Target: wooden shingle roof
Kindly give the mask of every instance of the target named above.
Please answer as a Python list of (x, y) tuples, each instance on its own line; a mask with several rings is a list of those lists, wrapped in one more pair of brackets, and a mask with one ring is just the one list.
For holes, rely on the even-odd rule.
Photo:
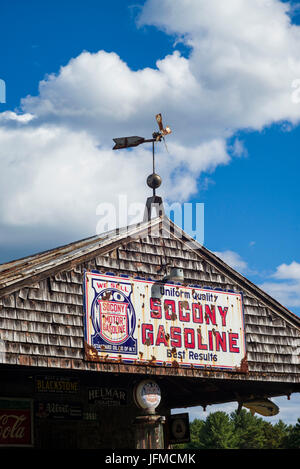
[[(261, 383), (266, 389), (266, 382), (273, 384), (271, 395), (300, 391), (300, 318), (286, 308), (189, 236), (167, 218), (161, 217), (150, 221), (95, 236), (51, 250), (4, 264), (0, 266), (0, 358), (3, 364), (95, 371), (108, 371), (130, 373), (145, 373), (172, 377), (184, 377), (237, 380), (249, 386), (251, 382)], [(112, 272), (118, 275), (139, 276), (161, 281), (163, 266), (172, 264), (182, 268), (186, 284), (219, 289), (243, 292), (248, 373), (244, 374), (216, 371), (156, 367), (144, 365), (137, 369), (134, 365), (89, 362), (84, 360), (83, 283), (84, 270), (96, 270), (103, 273)]]

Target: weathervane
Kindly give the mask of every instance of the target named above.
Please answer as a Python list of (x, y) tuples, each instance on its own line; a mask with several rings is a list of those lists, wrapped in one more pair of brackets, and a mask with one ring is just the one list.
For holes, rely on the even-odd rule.
[(163, 127), (162, 118), (161, 114), (157, 114), (156, 119), (159, 128), (159, 132), (154, 132), (152, 135), (152, 139), (146, 139), (142, 137), (136, 136), (125, 137), (119, 138), (114, 138), (115, 145), (112, 150), (116, 150), (126, 148), (135, 147), (141, 144), (146, 143), (152, 142), (152, 149), (153, 171), (147, 178), (147, 184), (153, 191), (153, 195), (147, 199), (145, 213), (144, 217), (144, 221), (149, 221), (151, 218), (152, 205), (155, 208), (159, 216), (164, 214), (164, 210), (162, 201), (161, 197), (156, 195), (156, 189), (161, 186), (162, 181), (161, 177), (155, 172), (155, 143), (163, 140), (166, 146), (165, 140), (165, 136), (171, 133), (171, 129), (167, 126), (165, 128)]

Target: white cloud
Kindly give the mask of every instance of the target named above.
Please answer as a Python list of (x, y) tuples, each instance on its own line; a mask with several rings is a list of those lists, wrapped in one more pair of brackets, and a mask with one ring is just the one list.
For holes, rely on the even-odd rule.
[[(28, 96), (22, 100), (22, 110), (38, 117), (38, 122), (56, 122), (75, 128), (86, 129), (96, 135), (99, 140), (111, 143), (113, 136), (129, 135), (133, 132), (141, 133), (145, 136), (151, 136), (153, 130), (157, 130), (154, 115), (168, 109), (167, 116), (172, 119), (186, 107), (189, 107), (189, 101), (193, 100), (197, 94), (198, 84), (189, 69), (189, 61), (180, 55), (178, 51), (157, 62), (157, 69), (146, 68), (133, 72), (118, 55), (101, 50), (96, 53), (84, 52), (60, 69), (59, 73), (50, 75), (40, 82), (38, 96)], [(172, 127), (176, 126), (176, 120), (172, 122)]]
[(37, 226), (60, 227), (68, 224), (67, 230), (75, 227), (81, 233), (94, 234), (96, 225), (96, 206), (103, 201), (116, 203), (117, 194), (128, 192), (128, 181), (133, 180), (137, 183), (132, 184), (129, 199), (134, 201), (145, 198), (146, 193), (143, 174), (143, 169), (151, 160), (147, 152), (140, 150), (133, 159), (121, 152), (117, 153), (107, 148), (98, 148), (94, 138), (85, 131), (75, 132), (60, 126), (43, 126), (18, 129), (0, 129), (0, 160), (1, 164), (0, 183), (2, 193), (0, 201), (1, 222), (11, 226)]
[(296, 307), (300, 307), (300, 283), (280, 282), (282, 283), (269, 282), (265, 282), (259, 287), (268, 293), (280, 303), (284, 306), (289, 308)]
[(273, 276), (278, 279), (291, 279), (296, 280), (300, 282), (300, 263), (293, 261), (292, 263), (288, 265), (286, 264), (282, 264), (278, 266), (276, 271)]
[(248, 151), (246, 147), (245, 146), (244, 142), (236, 138), (233, 143), (232, 147), (232, 151), (235, 156), (242, 157), (247, 157), (248, 155)]
[(147, 0), (138, 22), (143, 25), (151, 24), (179, 37), (183, 42), (191, 47), (191, 53), (189, 59), (189, 68), (198, 83), (199, 94), (194, 104), (202, 109), (203, 122), (205, 116), (222, 135), (226, 129), (249, 128), (259, 129), (271, 123), (286, 119), (295, 122), (299, 122), (299, 107), (293, 103), (291, 97), (293, 80), (300, 77), (300, 28), (291, 24), (288, 14), (290, 9), (289, 4), (274, 0), (231, 0), (224, 2), (217, 0), (190, 0), (186, 2), (170, 0)]
[(32, 114), (26, 113), (22, 114), (18, 114), (12, 111), (6, 111), (1, 113), (0, 114), (0, 123), (3, 122), (7, 124), (8, 123), (14, 123), (18, 122), (22, 124), (25, 124), (31, 121), (34, 117)]
[[(290, 265), (282, 264), (277, 267), (275, 272), (269, 276), (272, 280), (266, 280), (262, 283), (258, 285), (262, 290), (266, 292), (284, 306), (288, 308), (296, 308), (300, 306), (300, 263), (293, 261)], [(254, 275), (261, 275), (249, 267), (247, 262), (237, 253), (231, 250), (226, 250), (222, 252), (214, 252), (214, 254), (224, 261), (224, 262), (237, 271), (243, 274)]]
[[(40, 83), (38, 97), (28, 96), (22, 100), (22, 107), (25, 112), (36, 115), (40, 121), (53, 121), (87, 129), (92, 132), (102, 141), (109, 138), (112, 131), (119, 133), (138, 132), (151, 133), (154, 113), (163, 112), (173, 130), (172, 140), (182, 145), (196, 147), (199, 143), (218, 138), (226, 138), (239, 129), (260, 129), (272, 123), (284, 120), (298, 123), (300, 115), (300, 107), (292, 102), (292, 83), (300, 74), (300, 27), (291, 24), (288, 14), (289, 4), (274, 0), (229, 0), (221, 5), (219, 0), (191, 0), (184, 2), (169, 0), (147, 0), (138, 23), (155, 25), (170, 33), (181, 36), (183, 41), (191, 46), (191, 52), (188, 58), (183, 58), (177, 50), (156, 63), (156, 67), (132, 71), (117, 54), (100, 51), (94, 54), (85, 51), (60, 69), (59, 73), (50, 75)], [(235, 147), (236, 154), (242, 153), (242, 144), (237, 140)]]
[(214, 254), (220, 258), (231, 267), (236, 270), (243, 273), (247, 271), (248, 267), (247, 263), (243, 260), (239, 254), (235, 252), (230, 250), (225, 250), (227, 251), (219, 252), (214, 252)]
[(300, 307), (300, 263), (293, 261), (290, 265), (282, 264), (278, 266), (275, 273), (271, 277), (279, 281), (267, 281), (263, 283), (260, 287), (267, 292), (276, 299), (282, 304), (287, 307)]
[[(149, 191), (144, 181), (152, 169), (151, 161), (152, 157), (151, 150), (141, 146), (133, 152), (113, 151), (106, 146), (101, 146), (93, 135), (85, 130), (76, 131), (61, 125), (49, 125), (43, 124), (38, 126), (12, 127), (0, 128), (0, 162), (1, 166), (0, 183), (2, 194), (0, 200), (1, 223), (10, 226), (38, 226), (58, 227), (68, 224), (67, 230), (77, 229), (80, 234), (94, 234), (97, 221), (96, 208), (100, 203), (112, 203), (117, 207), (119, 194), (128, 194), (128, 204), (135, 202), (144, 204)], [(165, 199), (182, 201), (197, 191), (195, 176), (204, 171), (211, 171), (219, 164), (225, 164), (229, 161), (224, 142), (215, 140), (198, 146), (190, 151), (188, 157), (186, 148), (173, 144), (169, 145), (170, 153), (163, 152), (162, 147), (157, 156), (163, 180), (161, 192)]]
[[(288, 14), (289, 5), (278, 0), (234, 0), (220, 1), (190, 0), (183, 2), (175, 0), (147, 0), (138, 23), (155, 25), (176, 36), (192, 48), (188, 59), (176, 51), (157, 62), (156, 67), (133, 71), (117, 54), (100, 51), (96, 53), (84, 52), (72, 59), (55, 74), (51, 74), (39, 83), (39, 95), (24, 97), (19, 115), (11, 111), (0, 114), (0, 217), (2, 228), (14, 226), (46, 226), (55, 230), (64, 225), (66, 230), (93, 234), (97, 223), (96, 208), (100, 202), (114, 202), (118, 194), (128, 194), (129, 201), (144, 202), (149, 191), (144, 182), (151, 170), (151, 148), (141, 146), (129, 152), (115, 152), (111, 150), (113, 137), (132, 135), (150, 136), (157, 127), (153, 117), (159, 111), (174, 132), (168, 139), (169, 154), (161, 144), (157, 156), (157, 169), (164, 181), (159, 193), (170, 201), (184, 201), (196, 193), (200, 177), (213, 172), (217, 166), (229, 163), (232, 157), (245, 155), (247, 151), (240, 140), (236, 139), (232, 147), (228, 147), (227, 140), (237, 129), (257, 129), (285, 119), (295, 124), (299, 121), (300, 109), (291, 99), (293, 79), (300, 77), (300, 27), (291, 25)], [(230, 259), (237, 269), (243, 271), (247, 268), (240, 258)]]

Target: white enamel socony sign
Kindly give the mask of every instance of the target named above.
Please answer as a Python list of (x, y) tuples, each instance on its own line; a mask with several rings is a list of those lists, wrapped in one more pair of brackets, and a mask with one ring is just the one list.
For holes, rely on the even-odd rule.
[(242, 293), (205, 289), (199, 287), (176, 285), (135, 278), (120, 277), (92, 272), (85, 272), (84, 283), (86, 360), (122, 361), (129, 363), (168, 366), (181, 366), (245, 371), (246, 356)]

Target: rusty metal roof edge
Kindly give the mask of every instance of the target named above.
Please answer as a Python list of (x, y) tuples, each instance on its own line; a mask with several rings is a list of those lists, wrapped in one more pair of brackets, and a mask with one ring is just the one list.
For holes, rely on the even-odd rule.
[(154, 222), (158, 222), (162, 217), (158, 217), (146, 222), (142, 222), (127, 226), (126, 227), (116, 228), (112, 230), (76, 241), (51, 249), (40, 252), (21, 258), (10, 261), (6, 263), (0, 264), (0, 274), (5, 271), (10, 270), (16, 265), (25, 265), (38, 258), (41, 260), (45, 257), (51, 256), (51, 255), (67, 253), (73, 250), (76, 245), (81, 246), (78, 249), (90, 244), (95, 243), (99, 241), (105, 241), (105, 239), (113, 240), (110, 236), (117, 232), (119, 236), (128, 231), (128, 230), (133, 231), (140, 227), (143, 228), (143, 224), (146, 227)]
[[(78, 241), (50, 250), (46, 251), (1, 265), (2, 271), (0, 269), (0, 296), (6, 293), (8, 287), (13, 287), (13, 292), (17, 289), (20, 282), (44, 272), (51, 271), (52, 265), (61, 266), (71, 261), (78, 260), (79, 263), (81, 258), (89, 254), (97, 253), (97, 251), (106, 247), (110, 247), (113, 243), (118, 242), (131, 241), (133, 235), (141, 235), (158, 226), (162, 221), (162, 217), (156, 217), (149, 221), (136, 223), (128, 226), (114, 229), (108, 232)], [(9, 273), (14, 273), (10, 278), (5, 283), (5, 278), (9, 277)], [(77, 248), (72, 250), (72, 246)]]

